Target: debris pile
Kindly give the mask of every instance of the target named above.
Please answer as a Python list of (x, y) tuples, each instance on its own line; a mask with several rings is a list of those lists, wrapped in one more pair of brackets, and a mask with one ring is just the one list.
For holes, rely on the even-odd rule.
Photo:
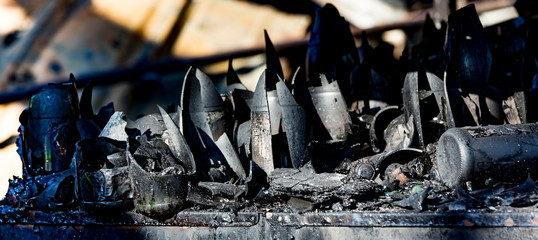
[(55, 211), (81, 210), (94, 214), (136, 212), (157, 220), (166, 220), (185, 209), (231, 211), (282, 211), (287, 212), (367, 210), (395, 211), (401, 209), (420, 211), (454, 211), (476, 209), (494, 210), (506, 207), (534, 207), (538, 201), (538, 189), (533, 179), (538, 179), (538, 123), (538, 112), (529, 105), (536, 100), (538, 54), (536, 46), (536, 20), (521, 17), (501, 24), (493, 29), (483, 29), (473, 4), (452, 13), (439, 31), (428, 16), (422, 32), (422, 41), (413, 44), (409, 55), (404, 55), (399, 61), (392, 59), (390, 46), (381, 43), (373, 49), (365, 36), (360, 47), (356, 48), (348, 24), (331, 4), (318, 10), (313, 26), (305, 69), (298, 69), (292, 80), (284, 80), (277, 53), (266, 31), (267, 67), (252, 93), (244, 87), (229, 63), (227, 92), (219, 93), (211, 79), (199, 69), (191, 68), (185, 77), (178, 104), (134, 120), (128, 118), (109, 104), (94, 113), (91, 105), (92, 85), (85, 87), (79, 104), (74, 76), (68, 83), (50, 84), (33, 97), (29, 107), (20, 117), (19, 153), (24, 164), (24, 178), (13, 180), (3, 204), (26, 210)]

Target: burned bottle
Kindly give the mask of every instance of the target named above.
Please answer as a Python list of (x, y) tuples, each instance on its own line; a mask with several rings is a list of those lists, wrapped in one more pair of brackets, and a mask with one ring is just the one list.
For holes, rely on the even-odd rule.
[(409, 72), (406, 76), (402, 92), (405, 116), (406, 120), (412, 120), (417, 133), (419, 147), (423, 148), (429, 143), (435, 142), (442, 133), (447, 129), (455, 126), (450, 105), (446, 103), (448, 98), (445, 94), (443, 81), (434, 74), (423, 70)]
[(312, 25), (311, 35), (308, 46), (306, 65), (307, 81), (310, 86), (317, 86), (321, 85), (320, 74), (324, 74), (328, 79), (337, 81), (339, 86), (346, 90), (341, 93), (345, 103), (350, 104), (355, 100), (352, 96), (351, 88), (350, 73), (359, 62), (359, 57), (348, 22), (341, 16), (336, 7), (331, 4), (327, 4), (318, 10)]
[(58, 172), (68, 168), (75, 149), (75, 143), (80, 138), (77, 130), (76, 121), (79, 115), (78, 102), (78, 97), (74, 83), (61, 83), (59, 84), (50, 84), (44, 87), (41, 92), (33, 96), (30, 101), (30, 105), (26, 112), (22, 114), (20, 119), (23, 131), (23, 159), (25, 159), (25, 166), (30, 173), (40, 175)]
[(265, 71), (261, 76), (257, 84), (256, 90), (253, 98), (253, 102), (251, 110), (251, 124), (252, 160), (263, 169), (263, 171), (269, 174), (274, 170), (271, 134), (271, 124), (270, 119), (267, 93), (265, 89), (266, 76)]
[(227, 127), (225, 106), (219, 94), (210, 78), (200, 70), (191, 68), (185, 78), (182, 95), (181, 106), (182, 126), (184, 130), (186, 141), (192, 149), (196, 163), (196, 167), (204, 178), (222, 182), (227, 181), (235, 177), (245, 179), (246, 175), (239, 158), (233, 147), (231, 142), (226, 132)]
[(84, 139), (76, 143), (77, 149), (74, 158), (77, 167), (76, 171), (76, 186), (80, 203), (83, 209), (89, 212), (108, 214), (112, 212), (120, 212), (129, 210), (133, 208), (133, 193), (131, 183), (129, 176), (129, 167), (125, 151), (102, 137), (94, 139)]
[(187, 178), (186, 169), (179, 160), (175, 158), (169, 146), (162, 139), (148, 139), (144, 134), (136, 140), (131, 141), (132, 145), (126, 153), (127, 159), (129, 163), (129, 168), (128, 172), (134, 192), (134, 206), (137, 211), (152, 218), (167, 218), (176, 213), (180, 210), (185, 200), (187, 192)]
[(317, 87), (309, 87), (309, 91), (312, 98), (313, 104), (323, 124), (334, 141), (345, 141), (350, 133), (350, 129), (351, 119), (347, 110), (347, 106), (337, 81), (329, 82), (325, 75), (321, 74), (320, 75), (321, 86)]
[(455, 12), (449, 16), (446, 46), (446, 55), (445, 86), (454, 120), (456, 126), (476, 126), (484, 124), (502, 124), (504, 117), (504, 113), (500, 104), (502, 96), (499, 90), (489, 84), (489, 80), (492, 62), (492, 57), (491, 52), (488, 46), (488, 42), (474, 5), (471, 4)]
[(519, 125), (510, 125), (477, 127), (453, 128), (446, 131), (440, 138), (437, 149), (436, 158), (439, 175), (442, 181), (449, 186), (454, 187), (471, 181), (476, 188), (484, 185), (486, 180), (490, 179), (496, 182), (502, 181), (509, 182), (523, 182), (529, 175), (535, 179), (538, 175), (538, 124), (521, 124)]
[(284, 130), (286, 134), (291, 161), (293, 167), (298, 168), (302, 165), (303, 156), (305, 151), (306, 143), (306, 131), (305, 122), (306, 122), (304, 110), (297, 104), (288, 88), (286, 86), (283, 80), (280, 80), (276, 85), (279, 101), (281, 107)]

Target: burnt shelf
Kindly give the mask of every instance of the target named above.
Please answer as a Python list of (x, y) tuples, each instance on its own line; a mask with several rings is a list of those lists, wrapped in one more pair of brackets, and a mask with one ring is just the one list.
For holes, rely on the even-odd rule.
[[(425, 237), (437, 239), (448, 239), (457, 238), (462, 239), (475, 238), (482, 239), (490, 237), (507, 238), (534, 236), (538, 231), (538, 212), (521, 210), (517, 211), (504, 211), (488, 212), (484, 211), (448, 212), (370, 212), (321, 212), (301, 213), (245, 212), (232, 213), (228, 212), (215, 212), (183, 211), (167, 222), (159, 223), (140, 214), (129, 212), (105, 219), (96, 219), (84, 212), (74, 211), (63, 213), (46, 213), (38, 211), (27, 211), (25, 217), (18, 220), (6, 219), (9, 214), (3, 216), (0, 230), (4, 237), (16, 237), (24, 239), (59, 238), (77, 238), (92, 239), (104, 237), (138, 239), (177, 237), (189, 239), (220, 239), (225, 238), (246, 239), (276, 239), (335, 238), (359, 236), (371, 239), (381, 239), (396, 235), (401, 239), (415, 239), (419, 237)], [(113, 224), (110, 219), (119, 220)]]

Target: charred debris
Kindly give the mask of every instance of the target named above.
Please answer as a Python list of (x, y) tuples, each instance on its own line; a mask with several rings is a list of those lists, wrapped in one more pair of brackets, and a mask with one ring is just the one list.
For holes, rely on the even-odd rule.
[(356, 47), (348, 24), (331, 4), (318, 10), (313, 26), (306, 59), (306, 67), (297, 71), (292, 79), (284, 79), (277, 53), (266, 32), (267, 69), (260, 77), (254, 92), (249, 91), (240, 81), (230, 63), (227, 93), (219, 93), (211, 79), (199, 69), (191, 68), (185, 77), (178, 105), (135, 119), (130, 119), (109, 104), (95, 113), (91, 105), (92, 83), (85, 87), (79, 102), (74, 76), (70, 82), (49, 84), (31, 98), (30, 105), (20, 116), (19, 153), (24, 164), (24, 178), (11, 181), (7, 196), (1, 202), (4, 219), (30, 209), (48, 212), (85, 212), (97, 216), (113, 213), (138, 214), (167, 223), (178, 213), (187, 209), (198, 211), (254, 211), (289, 212), (374, 210), (393, 211), (408, 209), (416, 211), (491, 210), (519, 207), (535, 207), (538, 200), (538, 189), (535, 181), (538, 177), (538, 110), (531, 104), (537, 102), (538, 61), (536, 20), (521, 17), (484, 30), (473, 5), (457, 10), (439, 30), (427, 17), (420, 41), (411, 45), (406, 54), (398, 60), (392, 59), (390, 46), (383, 43), (372, 49), (365, 36), (360, 47)]

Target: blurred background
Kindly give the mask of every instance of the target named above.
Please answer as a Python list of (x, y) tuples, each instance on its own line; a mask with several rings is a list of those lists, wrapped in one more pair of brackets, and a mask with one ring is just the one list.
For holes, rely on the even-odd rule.
[(22, 175), (22, 165), (14, 144), (18, 135), (19, 117), (22, 110), (27, 107), (29, 98), (47, 83), (67, 81), (71, 72), (76, 78), (79, 91), (91, 80), (95, 85), (93, 96), (94, 111), (112, 101), (116, 110), (124, 112), (131, 118), (157, 111), (156, 104), (166, 107), (178, 104), (184, 75), (190, 66), (199, 67), (213, 79), (218, 87), (223, 87), (229, 59), (233, 57), (233, 65), (244, 85), (253, 90), (261, 73), (265, 68), (264, 43), (264, 28), (268, 33), (277, 49), (284, 71), (285, 78), (289, 79), (299, 67), (304, 68), (310, 28), (317, 9), (327, 3), (332, 3), (349, 23), (358, 48), (366, 36), (373, 47), (381, 43), (388, 43), (396, 60), (400, 57), (421, 27), (427, 14), (440, 27), (442, 21), (446, 21), (449, 12), (471, 3), (475, 4), (483, 25), (488, 26), (518, 17), (513, 0), (468, 1), (464, 0), (445, 1), (441, 0), (297, 0), (293, 1), (275, 0), (239, 1), (235, 0), (0, 0), (0, 196), (4, 196), (9, 178)]

